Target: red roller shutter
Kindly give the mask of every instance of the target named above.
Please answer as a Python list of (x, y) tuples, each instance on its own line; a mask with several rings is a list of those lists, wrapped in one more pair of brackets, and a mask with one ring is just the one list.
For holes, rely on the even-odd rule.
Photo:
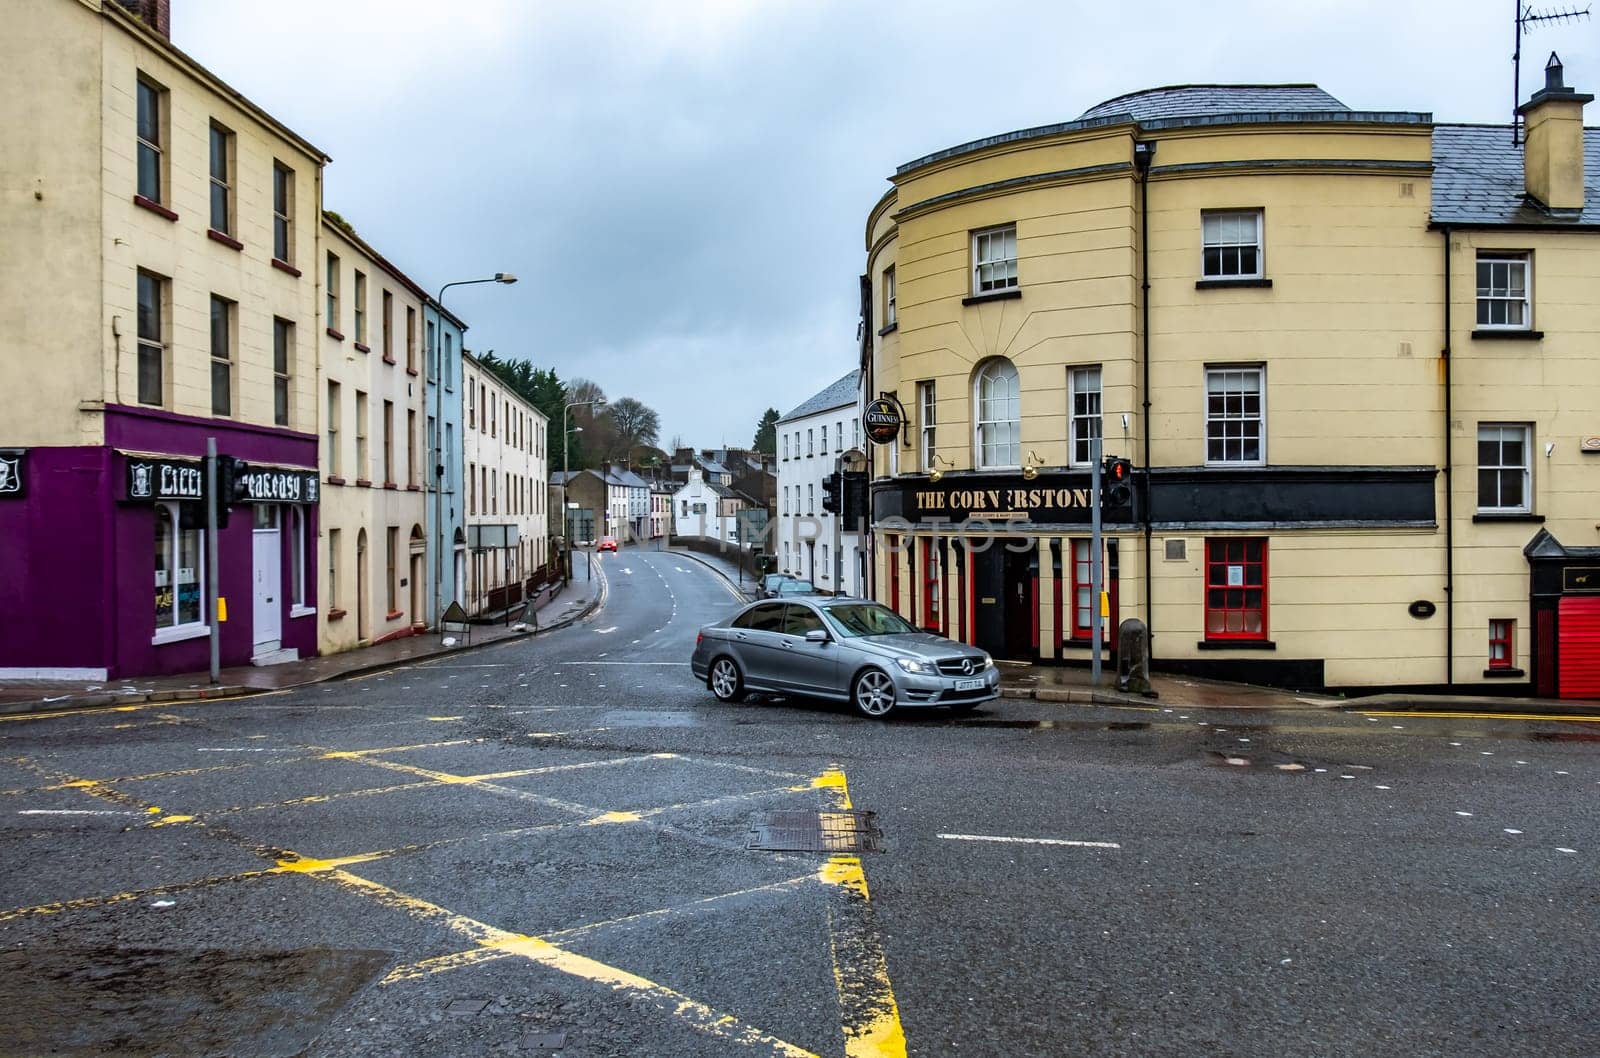
[(1559, 693), (1561, 698), (1600, 699), (1600, 596), (1563, 596), (1559, 604)]

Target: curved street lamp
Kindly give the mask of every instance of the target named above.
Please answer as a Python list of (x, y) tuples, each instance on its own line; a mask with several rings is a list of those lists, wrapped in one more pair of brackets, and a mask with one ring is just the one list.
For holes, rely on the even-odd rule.
[(443, 285), (434, 301), (438, 323), (434, 346), (433, 369), (430, 381), (434, 384), (439, 413), (433, 440), (435, 511), (435, 522), (438, 538), (435, 554), (435, 570), (434, 599), (435, 615), (439, 630), (443, 631), (442, 579), (443, 557), (446, 545), (442, 513), (445, 468), (443, 463), (442, 444), (445, 425), (443, 413), (442, 387), (443, 357), (443, 302), (445, 291), (455, 286), (491, 283), (510, 285), (519, 281), (513, 273), (499, 272), (485, 278), (449, 282)]
[[(570, 442), (568, 426), (568, 413), (571, 408), (580, 406), (603, 407), (607, 404), (606, 398), (600, 397), (592, 400), (571, 402), (564, 405), (563, 412), (563, 470), (562, 493), (564, 555), (564, 564), (565, 582), (571, 582), (571, 555), (572, 543), (570, 531), (570, 515), (568, 505), (568, 491), (570, 483)], [(574, 432), (582, 432), (582, 426), (574, 427)]]

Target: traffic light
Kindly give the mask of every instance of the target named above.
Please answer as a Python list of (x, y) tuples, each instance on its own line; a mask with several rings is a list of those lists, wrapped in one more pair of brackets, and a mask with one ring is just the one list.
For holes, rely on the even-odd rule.
[(243, 477), (250, 471), (250, 464), (229, 455), (218, 455), (216, 459), (217, 494), (216, 498), (217, 526), (218, 530), (228, 528), (231, 505), (239, 499), (244, 487)]
[(826, 477), (822, 483), (822, 507), (825, 512), (832, 514), (840, 514), (842, 509), (841, 498), (841, 475), (837, 472)]
[(1101, 502), (1103, 509), (1126, 509), (1132, 507), (1132, 465), (1129, 459), (1117, 457), (1107, 457), (1102, 468)]

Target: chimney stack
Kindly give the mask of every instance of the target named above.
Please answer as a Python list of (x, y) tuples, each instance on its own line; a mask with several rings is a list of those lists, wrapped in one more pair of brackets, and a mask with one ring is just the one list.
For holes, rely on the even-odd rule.
[(121, 6), (163, 37), (170, 40), (170, 0), (118, 0)]
[(1565, 85), (1562, 63), (1553, 51), (1545, 68), (1546, 85), (1517, 110), (1525, 120), (1524, 157), (1526, 194), (1552, 214), (1575, 216), (1584, 210), (1584, 178), (1583, 107), (1595, 97), (1577, 92)]

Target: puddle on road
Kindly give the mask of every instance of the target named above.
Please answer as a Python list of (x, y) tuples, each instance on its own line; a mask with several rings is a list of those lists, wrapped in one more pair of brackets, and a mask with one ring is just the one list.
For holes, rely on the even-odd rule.
[(394, 957), (391, 952), (316, 948), (285, 951), (178, 950), (62, 947), (0, 951), (0, 995), (4, 995), (7, 1015), (5, 1053), (92, 1057), (112, 1053), (126, 1058), (178, 1054), (246, 1054), (263, 1058), (289, 1058), (306, 1050), (345, 1004)]
[(1600, 742), (1600, 733), (1590, 732), (1525, 732), (1521, 736), (1528, 741), (1541, 742), (1556, 742), (1591, 743)]
[(933, 722), (933, 726), (977, 727), (1032, 730), (1095, 731), (1128, 731), (1149, 729), (1152, 725), (1147, 722), (1096, 722), (1005, 719), (965, 718)]

